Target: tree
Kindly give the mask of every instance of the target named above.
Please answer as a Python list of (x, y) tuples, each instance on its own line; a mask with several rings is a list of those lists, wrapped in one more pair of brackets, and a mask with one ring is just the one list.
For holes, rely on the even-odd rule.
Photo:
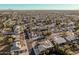
[(61, 38), (62, 37), (67, 41), (69, 41), (65, 38), (67, 37), (67, 33), (66, 32), (62, 32), (61, 34)]
[(68, 48), (65, 52), (65, 54), (70, 55), (74, 55), (74, 52), (69, 49)]

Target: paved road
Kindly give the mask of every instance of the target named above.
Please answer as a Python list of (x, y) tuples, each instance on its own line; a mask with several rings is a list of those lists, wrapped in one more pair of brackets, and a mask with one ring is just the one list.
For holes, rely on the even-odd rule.
[(26, 46), (24, 47), (27, 48), (26, 55), (30, 54), (29, 53), (28, 46), (26, 42), (25, 35), (26, 34), (23, 34), (24, 38), (24, 42)]

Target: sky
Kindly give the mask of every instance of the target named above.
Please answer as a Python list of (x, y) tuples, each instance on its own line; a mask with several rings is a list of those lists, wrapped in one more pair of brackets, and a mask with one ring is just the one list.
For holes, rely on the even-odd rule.
[(0, 10), (12, 9), (15, 10), (79, 10), (79, 4), (0, 4)]

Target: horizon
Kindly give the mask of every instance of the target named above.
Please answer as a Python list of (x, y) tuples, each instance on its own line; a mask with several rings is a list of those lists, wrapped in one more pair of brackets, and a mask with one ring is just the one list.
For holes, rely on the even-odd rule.
[(0, 4), (0, 10), (79, 10), (79, 4)]

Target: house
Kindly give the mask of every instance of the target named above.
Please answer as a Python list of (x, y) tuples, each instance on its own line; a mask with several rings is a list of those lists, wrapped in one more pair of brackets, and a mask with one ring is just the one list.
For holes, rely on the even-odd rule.
[(23, 27), (22, 27), (18, 25), (14, 26), (13, 30), (14, 28), (14, 33), (19, 34), (23, 32)]
[[(35, 45), (36, 43), (33, 44), (33, 49), (36, 55), (38, 55), (41, 54), (42, 52), (46, 52), (46, 50), (49, 50), (49, 49), (54, 47), (53, 44), (48, 40), (41, 42), (39, 44)], [(34, 45), (35, 45), (35, 46)]]
[(20, 50), (20, 46), (21, 48), (20, 42), (14, 42), (13, 44), (12, 42), (11, 53), (13, 55), (18, 55)]
[(28, 55), (29, 54), (27, 50), (27, 47), (24, 41), (23, 43), (23, 40), (20, 40), (19, 39), (15, 40), (12, 44), (11, 51), (10, 51), (12, 55)]
[(69, 41), (75, 40), (75, 37), (73, 36), (68, 36), (65, 38)]
[(63, 38), (59, 36), (54, 36), (54, 41), (58, 44), (66, 43), (66, 40)]
[(76, 38), (74, 33), (72, 32), (67, 32), (67, 37), (65, 38), (69, 41), (75, 40), (75, 38)]

